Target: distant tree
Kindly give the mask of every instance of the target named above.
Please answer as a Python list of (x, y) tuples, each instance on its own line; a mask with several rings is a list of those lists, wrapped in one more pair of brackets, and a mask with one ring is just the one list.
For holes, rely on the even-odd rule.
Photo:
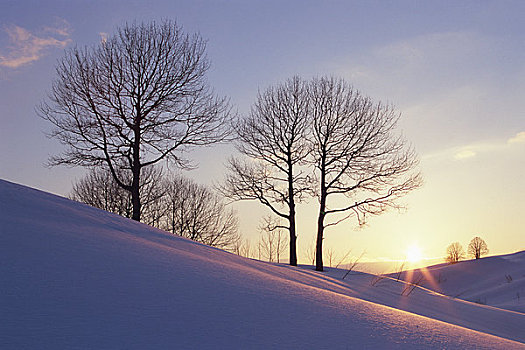
[(285, 249), (285, 236), (283, 232), (279, 221), (275, 219), (270, 215), (263, 218), (261, 223), (259, 229), (261, 236), (259, 244), (261, 251), (261, 257), (266, 259), (271, 262), (280, 262), (281, 256)]
[(230, 250), (234, 250), (239, 239), (238, 232), (238, 221), (235, 211), (227, 208), (223, 198), (207, 187), (179, 175), (173, 177), (166, 182), (165, 215), (161, 227), (170, 232), (208, 245)]
[(245, 239), (241, 246), (239, 251), (241, 256), (247, 257), (248, 258), (252, 257), (253, 251), (252, 252), (251, 242), (247, 239)]
[[(141, 190), (143, 198), (143, 203), (141, 207), (143, 221), (148, 224), (167, 231), (208, 245), (234, 251), (236, 243), (240, 241), (238, 233), (238, 218), (233, 210), (227, 208), (222, 197), (210, 189), (180, 175), (173, 175), (169, 178), (163, 176), (162, 171), (155, 167), (143, 168), (143, 175), (141, 179)], [(91, 170), (85, 177), (73, 185), (70, 198), (126, 217), (132, 217), (132, 206), (131, 195), (116, 184), (108, 169), (101, 168)], [(242, 252), (249, 253), (250, 247), (245, 247)]]
[(465, 257), (465, 253), (463, 248), (461, 244), (459, 242), (455, 242), (448, 246), (446, 251), (447, 255), (445, 259), (447, 262), (452, 264), (458, 262)]
[(114, 180), (110, 172), (102, 168), (94, 168), (84, 177), (73, 184), (73, 188), (68, 197), (73, 200), (85, 203), (94, 207), (126, 217), (131, 217), (132, 209), (130, 193), (121, 188)]
[[(323, 249), (324, 231), (326, 227), (335, 225), (355, 215), (360, 224), (364, 223), (367, 215), (377, 215), (390, 208), (400, 208), (396, 200), (421, 185), (421, 178), (419, 173), (415, 171), (418, 161), (417, 155), (402, 137), (394, 134), (399, 115), (392, 107), (381, 103), (374, 103), (368, 98), (361, 95), (342, 79), (328, 78), (320, 78), (311, 80), (308, 88), (310, 102), (311, 134), (309, 138), (311, 149), (311, 164), (314, 166), (318, 189), (316, 195), (319, 201), (316, 244), (316, 270), (323, 271)], [(329, 202), (329, 198), (338, 199), (342, 205), (337, 207)], [(335, 216), (335, 220), (326, 223), (327, 216)]]
[(328, 261), (328, 265), (329, 267), (333, 267), (333, 262), (335, 262), (335, 254), (336, 256), (334, 249), (330, 247), (331, 248), (329, 248), (325, 250), (325, 255)]
[(478, 259), (483, 255), (484, 255), (488, 254), (489, 250), (486, 243), (482, 238), (478, 237), (474, 237), (470, 242), (467, 249), (468, 254), (476, 259)]
[(197, 34), (188, 36), (174, 21), (126, 24), (97, 46), (81, 48), (75, 47), (67, 52), (56, 68), (57, 77), (48, 98), (39, 108), (39, 115), (55, 127), (49, 134), (68, 148), (63, 154), (50, 158), (49, 165), (60, 165), (93, 167), (103, 165), (107, 167), (118, 186), (131, 193), (132, 219), (141, 221), (141, 209), (144, 199), (140, 192), (143, 169), (166, 160), (181, 167), (190, 167), (190, 161), (183, 156), (190, 147), (212, 144), (224, 140), (228, 133), (229, 105), (225, 99), (216, 97), (210, 88), (205, 76), (210, 64), (206, 56), (206, 42)]
[(236, 254), (245, 257), (249, 258), (252, 257), (252, 249), (250, 240), (246, 239), (242, 239), (239, 235), (239, 239), (236, 240), (232, 247), (231, 251)]
[(270, 87), (258, 95), (249, 115), (239, 121), (234, 128), (237, 137), (236, 146), (245, 159), (231, 158), (228, 165), (229, 171), (221, 190), (226, 196), (235, 200), (256, 200), (269, 208), (273, 213), (287, 221), (282, 227), (289, 232), (289, 265), (297, 265), (296, 203), (302, 199), (305, 192), (309, 189), (307, 178), (298, 168), (308, 154), (305, 133), (307, 132), (309, 111), (306, 84), (297, 76), (279, 85)]
[(305, 249), (304, 254), (306, 256), (307, 262), (308, 264), (315, 265), (315, 263), (316, 257), (315, 259), (316, 253), (316, 245), (315, 236), (313, 240), (309, 245), (307, 245)]

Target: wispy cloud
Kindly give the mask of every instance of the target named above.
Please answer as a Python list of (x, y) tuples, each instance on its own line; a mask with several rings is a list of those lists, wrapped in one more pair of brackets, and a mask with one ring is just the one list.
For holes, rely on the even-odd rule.
[(519, 148), (513, 146), (517, 144), (525, 144), (525, 132), (518, 132), (515, 136), (510, 138), (505, 143), (505, 139), (494, 140), (487, 142), (481, 142), (463, 145), (463, 146), (447, 148), (436, 152), (421, 155), (423, 160), (438, 159), (452, 159), (460, 161), (497, 152), (513, 152), (519, 149)]
[(473, 152), (475, 151), (469, 149), (465, 149), (458, 152), (454, 155), (454, 159), (459, 160), (461, 160), (474, 157), (476, 156), (476, 152)]
[(65, 19), (57, 18), (56, 18), (53, 25), (51, 26), (47, 26), (43, 28), (44, 31), (50, 33), (57, 34), (64, 37), (69, 37), (72, 31), (71, 26)]
[(525, 143), (525, 132), (519, 132), (513, 137), (508, 140), (509, 145), (510, 144), (517, 143)]
[(9, 39), (9, 46), (5, 49), (0, 49), (0, 66), (11, 68), (17, 68), (31, 63), (38, 60), (45, 55), (49, 48), (63, 48), (71, 42), (70, 35), (70, 27), (66, 20), (59, 20), (52, 26), (46, 27), (39, 33), (34, 33), (22, 27), (15, 25), (8, 25), (3, 28)]

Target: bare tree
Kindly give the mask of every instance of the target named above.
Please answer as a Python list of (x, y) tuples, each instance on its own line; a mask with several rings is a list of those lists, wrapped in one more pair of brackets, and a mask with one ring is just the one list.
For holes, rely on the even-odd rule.
[(238, 219), (233, 209), (228, 209), (220, 196), (205, 186), (196, 183), (179, 175), (180, 176), (173, 176), (167, 183), (166, 208), (162, 228), (173, 233), (208, 245), (226, 249), (234, 249), (236, 242), (240, 239), (237, 232), (238, 224)]
[(315, 240), (315, 236), (313, 240), (307, 247), (306, 247), (304, 255), (305, 255), (308, 262), (308, 264), (315, 265), (315, 259), (316, 261), (315, 255), (316, 257)]
[(261, 236), (259, 244), (261, 251), (261, 256), (271, 262), (280, 262), (280, 258), (285, 248), (285, 237), (282, 231), (281, 226), (279, 220), (275, 219), (270, 215), (263, 218), (259, 229)]
[(241, 238), (242, 237), (238, 237), (238, 239), (234, 241), (231, 248), (231, 252), (237, 255), (242, 256), (241, 251), (243, 243), (243, 242)]
[(232, 251), (236, 254), (245, 257), (250, 258), (252, 255), (251, 242), (247, 239), (242, 239), (239, 235), (239, 237), (235, 242), (233, 245)]
[(241, 245), (240, 254), (241, 255), (248, 258), (252, 257), (253, 251), (252, 252), (251, 242), (247, 239), (245, 239), (243, 244)]
[[(125, 217), (131, 218), (132, 214), (132, 202), (131, 193), (118, 186), (111, 173), (107, 167), (91, 169), (86, 176), (73, 184), (73, 188), (69, 196), (70, 198), (104, 210), (118, 214)], [(141, 214), (145, 219), (144, 221), (149, 224), (155, 226), (155, 221), (159, 216), (163, 215), (158, 205), (165, 193), (162, 185), (162, 170), (156, 167), (142, 168), (140, 188), (143, 199), (143, 204), (141, 207)]]
[(142, 200), (140, 189), (142, 169), (163, 161), (169, 161), (181, 167), (187, 167), (192, 164), (184, 157), (183, 152), (194, 146), (207, 145), (222, 141), (226, 136), (230, 107), (225, 99), (216, 97), (210, 88), (205, 77), (210, 65), (205, 53), (206, 47), (205, 41), (198, 35), (187, 35), (175, 22), (165, 21), (161, 23), (126, 24), (113, 35), (96, 46), (81, 48), (75, 47), (67, 52), (56, 68), (57, 77), (46, 102), (42, 103), (38, 110), (41, 117), (52, 123), (54, 127), (50, 135), (67, 147), (63, 154), (50, 158), (49, 165), (85, 166), (90, 167), (104, 165), (108, 167), (116, 183), (132, 195), (132, 219), (140, 221)]
[(308, 123), (308, 101), (305, 84), (300, 78), (295, 77), (275, 87), (270, 87), (264, 92), (258, 94), (257, 100), (248, 116), (240, 121), (234, 128), (237, 135), (237, 148), (246, 159), (230, 159), (228, 167), (229, 171), (221, 191), (227, 196), (236, 200), (256, 200), (268, 207), (274, 214), (288, 221), (287, 225), (282, 227), (289, 231), (289, 265), (297, 265), (296, 203), (302, 199), (304, 194), (308, 189), (307, 178), (298, 168), (308, 154), (305, 139)]
[(74, 183), (71, 193), (68, 196), (70, 199), (85, 203), (94, 207), (126, 217), (131, 217), (132, 212), (131, 197), (129, 193), (116, 184), (111, 173), (103, 168), (93, 168), (86, 176)]
[(326, 257), (328, 261), (328, 265), (329, 267), (333, 267), (333, 262), (335, 262), (335, 256), (336, 254), (333, 248), (331, 247), (325, 250)]
[[(341, 79), (329, 78), (312, 79), (309, 88), (309, 94), (311, 106), (310, 113), (312, 119), (311, 162), (315, 168), (318, 189), (319, 211), (317, 227), (316, 258), (316, 270), (323, 271), (322, 248), (325, 228), (339, 223), (355, 215), (360, 225), (364, 223), (367, 215), (377, 215), (390, 208), (401, 208), (396, 200), (421, 185), (421, 176), (414, 170), (418, 162), (416, 154), (402, 137), (394, 133), (399, 116), (391, 106), (373, 102), (362, 95)], [(339, 207), (331, 207), (327, 200), (333, 197), (343, 199), (346, 204)], [(326, 216), (336, 216), (332, 222), (325, 222)]]
[(286, 249), (286, 237), (284, 232), (280, 229), (278, 229), (276, 235), (276, 253), (277, 263), (280, 263), (281, 259), (282, 256)]
[(483, 255), (484, 255), (488, 254), (489, 250), (486, 243), (482, 238), (478, 237), (474, 237), (470, 242), (467, 249), (468, 254), (476, 259), (478, 259)]
[(447, 255), (445, 259), (447, 262), (452, 264), (455, 263), (459, 262), (460, 260), (464, 258), (465, 254), (464, 250), (462, 246), (459, 242), (454, 242), (448, 246), (446, 251)]
[[(164, 177), (162, 171), (155, 167), (143, 168), (141, 180), (141, 192), (143, 197), (142, 216), (145, 223), (184, 237), (212, 246), (235, 251), (236, 243), (241, 241), (237, 231), (238, 221), (235, 211), (227, 208), (221, 196), (207, 187), (196, 183), (180, 175), (173, 175), (168, 179)], [(132, 214), (132, 203), (130, 193), (117, 185), (109, 170), (102, 168), (91, 170), (86, 177), (74, 184), (70, 198), (130, 218)], [(248, 255), (250, 247), (241, 249)]]

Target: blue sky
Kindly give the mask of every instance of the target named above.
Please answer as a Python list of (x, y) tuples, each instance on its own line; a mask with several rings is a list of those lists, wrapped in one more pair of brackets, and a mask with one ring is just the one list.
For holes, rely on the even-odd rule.
[[(50, 127), (33, 112), (49, 89), (55, 74), (54, 67), (66, 47), (98, 44), (103, 33), (110, 34), (124, 21), (174, 19), (189, 32), (198, 32), (208, 40), (208, 55), (213, 64), (208, 78), (218, 93), (229, 96), (241, 115), (248, 111), (258, 90), (297, 74), (307, 78), (320, 75), (342, 76), (372, 99), (394, 103), (403, 116), (399, 127), (421, 155), (421, 168), (426, 181), (424, 187), (406, 198), (409, 210), (402, 214), (390, 213), (371, 220), (367, 228), (355, 230), (355, 222), (348, 222), (327, 232), (325, 244), (341, 251), (351, 249), (357, 254), (366, 249), (368, 259), (402, 259), (407, 246), (417, 243), (428, 257), (442, 256), (448, 243), (459, 240), (465, 247), (475, 234), (484, 237), (493, 253), (505, 253), (525, 248), (525, 203), (525, 132), (525, 1), (515, 1), (45, 1), (3, 1), (0, 15), (0, 177), (62, 195), (70, 192), (71, 182), (82, 175), (84, 169), (48, 168), (42, 166), (48, 156), (60, 151), (62, 146), (42, 133)], [(204, 184), (219, 181), (224, 171), (223, 162), (234, 151), (228, 145), (194, 152), (194, 158), (201, 166), (191, 174)], [(255, 202), (235, 206), (241, 215), (241, 229), (247, 237), (257, 238), (257, 221), (264, 212)], [(315, 204), (300, 207), (299, 248), (304, 251), (311, 242), (314, 232)]]

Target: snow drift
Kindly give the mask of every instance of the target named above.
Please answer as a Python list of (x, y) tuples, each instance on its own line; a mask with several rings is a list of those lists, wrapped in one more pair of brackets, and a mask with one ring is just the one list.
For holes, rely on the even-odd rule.
[[(514, 336), (515, 341), (473, 330), (353, 297), (366, 294), (350, 288), (352, 282), (358, 283), (359, 278), (343, 282), (333, 277), (307, 269), (274, 265), (247, 259), (184, 239), (127, 219), (56, 196), (0, 180), (0, 349), (40, 348), (153, 349), (171, 348), (186, 349), (264, 348), (303, 349), (333, 348), (337, 349), (388, 348), (512, 349), (525, 348), (521, 333)], [(500, 323), (519, 329), (525, 324), (524, 314), (490, 308)], [(463, 302), (471, 308), (489, 308), (485, 306)]]

